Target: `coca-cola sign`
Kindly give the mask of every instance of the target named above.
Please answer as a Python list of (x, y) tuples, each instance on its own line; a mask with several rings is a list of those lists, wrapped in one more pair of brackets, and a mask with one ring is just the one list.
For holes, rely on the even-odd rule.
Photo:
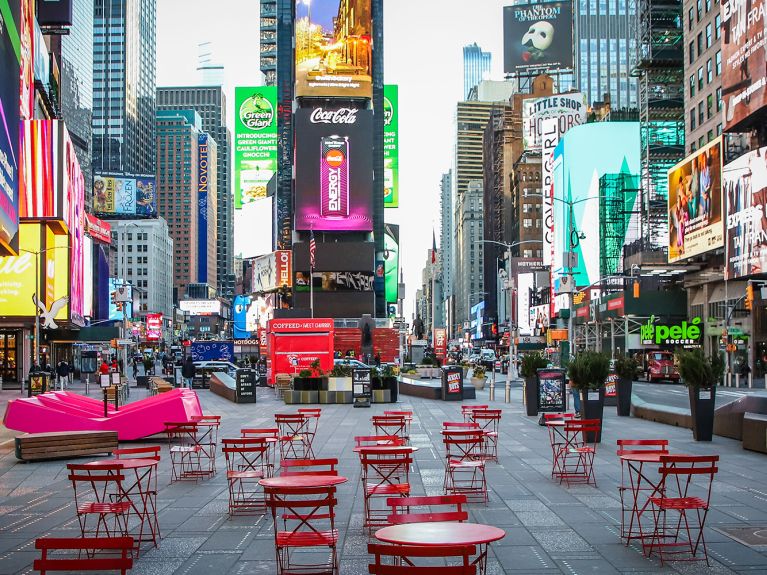
[(357, 114), (358, 110), (354, 108), (340, 108), (336, 110), (324, 110), (322, 107), (313, 109), (310, 116), (310, 122), (316, 124), (322, 123), (325, 124), (355, 124), (357, 120)]

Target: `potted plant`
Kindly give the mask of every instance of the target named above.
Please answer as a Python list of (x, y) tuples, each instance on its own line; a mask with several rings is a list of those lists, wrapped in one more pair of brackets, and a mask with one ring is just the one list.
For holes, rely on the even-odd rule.
[(631, 399), (633, 379), (635, 378), (638, 367), (638, 362), (631, 357), (622, 354), (617, 356), (614, 362), (614, 371), (618, 378), (616, 382), (617, 406), (617, 416), (630, 416)]
[(310, 368), (299, 371), (298, 376), (293, 379), (293, 389), (296, 391), (320, 391), (326, 384), (326, 377), (324, 371), (321, 369), (319, 360), (315, 360), (310, 366)]
[(479, 390), (483, 390), (485, 386), (486, 378), (486, 372), (484, 367), (479, 365), (474, 368), (472, 373), (471, 382), (475, 389)]
[(528, 416), (534, 416), (538, 414), (537, 395), (537, 375), (538, 369), (542, 369), (547, 367), (549, 362), (542, 354), (538, 352), (526, 354), (522, 356), (520, 370), (522, 376), (525, 382), (524, 390), (525, 394), (526, 412)]
[(391, 401), (396, 402), (397, 400), (397, 393), (398, 389), (397, 382), (397, 367), (391, 364), (385, 364), (381, 370), (381, 378), (384, 389), (390, 390)]
[(707, 358), (700, 349), (688, 352), (682, 352), (678, 354), (679, 366), (679, 372), (684, 384), (688, 387), (694, 440), (699, 441), (712, 441), (713, 432), (716, 385), (721, 382), (724, 372), (724, 361), (718, 353)]
[[(581, 392), (581, 412), (583, 419), (600, 419), (600, 424), (603, 418), (605, 389), (604, 385), (610, 370), (610, 359), (605, 353), (590, 351), (585, 351), (580, 353), (571, 360), (568, 367), (568, 375), (574, 388)], [(601, 442), (601, 424), (600, 431), (595, 438), (588, 437), (589, 441), (594, 438), (596, 442)]]

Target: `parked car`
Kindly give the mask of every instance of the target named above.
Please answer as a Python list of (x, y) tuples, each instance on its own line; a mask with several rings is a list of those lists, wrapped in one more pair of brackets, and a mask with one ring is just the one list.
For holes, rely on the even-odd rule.
[(503, 374), (507, 374), (509, 370), (510, 359), (508, 354), (504, 354), (495, 361), (495, 371), (499, 371)]
[(472, 353), (469, 357), (469, 363), (473, 366), (481, 362), (481, 357), (480, 353), (476, 352), (478, 353)]
[(497, 357), (496, 356), (495, 350), (488, 348), (483, 348), (480, 352), (480, 362), (485, 368), (493, 371)]
[(644, 370), (645, 379), (649, 382), (658, 381), (669, 381), (677, 383), (680, 379), (679, 373), (674, 361), (674, 356), (671, 351), (654, 350), (645, 353)]

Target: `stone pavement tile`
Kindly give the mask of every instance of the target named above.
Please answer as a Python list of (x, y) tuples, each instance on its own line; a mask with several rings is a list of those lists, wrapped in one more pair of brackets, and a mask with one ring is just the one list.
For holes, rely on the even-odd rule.
[(595, 544), (594, 548), (600, 556), (604, 558), (620, 571), (639, 570), (646, 571), (654, 568), (661, 571), (660, 562), (657, 558), (650, 559), (644, 556), (638, 544), (627, 547), (621, 542), (617, 540), (607, 544)]
[(174, 531), (177, 532), (198, 533), (203, 532), (210, 532), (218, 528), (227, 520), (228, 515), (225, 510), (222, 514), (216, 515), (198, 515), (196, 514), (178, 526)]
[(200, 551), (224, 551), (241, 552), (248, 547), (250, 542), (255, 538), (255, 530), (247, 530), (243, 529), (236, 532), (229, 530), (219, 530), (211, 535), (199, 548)]
[(592, 523), (576, 524), (578, 534), (587, 542), (592, 545), (619, 543), (620, 525), (611, 525), (604, 523)]
[(745, 546), (733, 540), (719, 543), (707, 542), (707, 547), (709, 555), (722, 564), (733, 569), (738, 567), (762, 565), (767, 573), (767, 554)]
[(277, 573), (277, 566), (275, 561), (268, 561), (264, 560), (254, 561), (246, 561), (240, 560), (231, 567), (228, 572), (228, 575), (272, 575)]
[(664, 562), (664, 565), (673, 567), (674, 570), (683, 575), (732, 575), (735, 571), (715, 561), (710, 559), (710, 566), (706, 565), (705, 561), (685, 562), (674, 562), (672, 563)]
[(193, 508), (183, 508), (174, 506), (167, 508), (161, 510), (163, 511), (158, 511), (158, 521), (161, 529), (161, 533), (174, 530), (184, 523), (196, 514), (197, 510)]
[(604, 525), (605, 517), (588, 506), (584, 505), (570, 505), (556, 504), (551, 507), (551, 510), (564, 521), (569, 524), (599, 523)]
[(240, 554), (236, 552), (207, 552), (197, 551), (175, 571), (180, 575), (210, 575), (214, 573), (228, 573), (231, 567), (238, 561)]
[(613, 567), (609, 562), (603, 559), (595, 559), (590, 558), (586, 559), (559, 559), (555, 562), (561, 567), (563, 573), (575, 575), (597, 574), (602, 575), (610, 575), (612, 574), (619, 575), (620, 572)]
[(559, 570), (554, 562), (539, 546), (491, 546), (491, 551), (506, 571), (508, 573), (518, 572), (525, 573), (538, 573), (542, 570)]
[(554, 554), (588, 552), (592, 551), (592, 547), (572, 529), (540, 529), (530, 528), (530, 533), (537, 541), (540, 546), (549, 554)]
[(134, 568), (130, 571), (131, 575), (172, 575), (176, 573), (184, 561), (176, 559), (159, 561), (155, 560), (147, 560), (142, 557), (142, 560), (134, 562)]
[(33, 549), (28, 551), (22, 551), (10, 553), (5, 553), (0, 556), (0, 575), (8, 575), (16, 573), (21, 570), (28, 568), (32, 565), (34, 559), (39, 558), (40, 553)]
[(276, 561), (275, 555), (274, 534), (260, 534), (250, 540), (246, 547), (244, 548), (240, 557), (242, 561), (252, 562), (261, 560), (268, 561)]
[(522, 511), (516, 512), (517, 517), (524, 527), (562, 527), (566, 524), (550, 510), (542, 510), (540, 511)]
[(490, 509), (485, 509), (478, 506), (474, 507), (470, 507), (470, 521), (475, 522), (498, 526), (506, 529), (507, 527), (520, 526), (521, 524), (515, 513), (511, 512), (506, 508)]
[(508, 527), (504, 526), (503, 528), (507, 535), (502, 539), (493, 543), (493, 547), (498, 546), (533, 546), (537, 545), (537, 542), (528, 530), (522, 527)]
[(159, 543), (157, 548), (152, 548), (142, 554), (141, 559), (145, 558), (149, 560), (153, 560), (171, 558), (186, 558), (191, 556), (207, 539), (206, 537), (192, 536), (183, 536), (164, 536)]

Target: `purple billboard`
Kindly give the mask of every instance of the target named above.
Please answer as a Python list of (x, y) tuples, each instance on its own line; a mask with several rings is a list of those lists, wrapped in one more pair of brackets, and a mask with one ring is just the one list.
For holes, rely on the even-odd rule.
[(338, 108), (312, 107), (298, 109), (295, 116), (296, 149), (295, 156), (296, 175), (295, 198), (295, 229), (321, 231), (373, 231), (372, 206), (372, 110), (343, 107)]

